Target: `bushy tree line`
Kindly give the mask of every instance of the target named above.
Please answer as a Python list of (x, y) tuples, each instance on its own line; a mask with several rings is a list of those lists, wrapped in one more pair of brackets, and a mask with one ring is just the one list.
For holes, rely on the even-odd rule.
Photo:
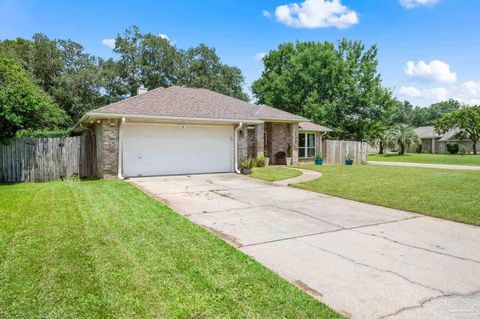
[[(42, 34), (34, 34), (31, 40), (21, 38), (0, 41), (0, 55), (2, 66), (0, 78), (3, 82), (0, 87), (4, 99), (0, 103), (0, 127), (10, 127), (9, 131), (1, 129), (0, 136), (13, 136), (17, 129), (35, 130), (38, 126), (45, 129), (70, 127), (87, 111), (119, 100), (135, 94), (138, 87), (143, 84), (150, 90), (162, 86), (181, 85), (206, 88), (245, 100), (249, 97), (243, 92), (244, 78), (239, 68), (223, 64), (214, 49), (203, 44), (185, 50), (177, 47), (166, 39), (150, 33), (142, 34), (138, 27), (132, 26), (116, 36), (114, 52), (118, 55), (115, 59), (104, 59), (87, 53), (81, 44), (69, 39), (51, 39)], [(4, 81), (5, 77), (12, 78), (12, 73), (19, 77), (25, 85), (25, 91), (33, 90), (31, 101), (40, 95), (45, 96), (49, 105), (57, 106), (62, 112), (56, 117), (52, 114), (37, 123), (26, 122), (18, 127), (18, 122), (9, 121), (33, 109), (11, 94), (4, 95), (19, 86), (11, 86), (11, 81)], [(32, 118), (43, 116), (35, 113), (29, 115)], [(19, 91), (17, 95), (25, 94)], [(47, 94), (37, 93), (42, 91)]]

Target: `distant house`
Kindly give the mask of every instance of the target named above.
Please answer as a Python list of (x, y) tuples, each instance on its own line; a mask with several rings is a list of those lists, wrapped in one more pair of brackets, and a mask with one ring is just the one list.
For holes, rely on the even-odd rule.
[[(444, 134), (439, 134), (435, 131), (434, 126), (425, 126), (416, 128), (415, 131), (419, 137), (421, 141), (421, 153), (435, 153), (444, 154), (448, 153), (447, 149), (446, 147), (447, 143), (457, 143), (461, 147), (463, 146), (468, 152), (472, 152), (473, 148), (473, 143), (469, 140), (463, 140), (456, 138), (458, 131), (457, 129), (453, 129)], [(477, 143), (477, 150), (480, 146), (480, 143)]]

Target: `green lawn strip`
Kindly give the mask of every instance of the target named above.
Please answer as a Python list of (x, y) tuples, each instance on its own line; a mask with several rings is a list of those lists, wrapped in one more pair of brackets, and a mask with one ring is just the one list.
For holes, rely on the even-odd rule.
[(253, 168), (253, 172), (249, 176), (259, 179), (270, 181), (278, 181), (287, 179), (295, 177), (302, 175), (302, 173), (298, 170), (281, 167), (276, 167), (270, 166), (272, 167), (263, 167)]
[(432, 164), (462, 165), (473, 166), (480, 166), (480, 155), (462, 155), (440, 154), (416, 154), (412, 153), (403, 155), (399, 155), (395, 153), (389, 153), (387, 154), (371, 154), (368, 156), (368, 160), (373, 161), (401, 162), (413, 163)]
[(77, 182), (58, 182), (31, 184), (0, 185), (0, 318), (36, 318), (43, 317), (78, 318), (288, 318), (342, 318), (337, 313), (289, 283), (214, 235), (187, 220), (126, 182), (98, 180)]
[(301, 168), (316, 170), (322, 172), (322, 177), (312, 181), (293, 185), (296, 187), (313, 191), (368, 203), (404, 210), (475, 225), (480, 225), (480, 212), (478, 204), (480, 191), (480, 171), (450, 170), (403, 167), (356, 165), (352, 166), (336, 165), (317, 166), (313, 165), (302, 165)]

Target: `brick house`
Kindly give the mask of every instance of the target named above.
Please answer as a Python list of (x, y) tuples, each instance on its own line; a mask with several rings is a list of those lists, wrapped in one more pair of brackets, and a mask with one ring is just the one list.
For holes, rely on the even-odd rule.
[(310, 122), (305, 118), (264, 105), (256, 105), (208, 90), (174, 86), (167, 88), (159, 88), (149, 91), (142, 90), (135, 96), (91, 111), (84, 115), (73, 129), (84, 134), (94, 134), (96, 138), (97, 176), (103, 178), (226, 172), (238, 172), (239, 162), (245, 158), (263, 155), (269, 158), (271, 164), (286, 164), (286, 158), (290, 150), (293, 164), (312, 160), (322, 148), (322, 135), (330, 129)]
[[(444, 134), (440, 134), (436, 132), (434, 126), (425, 126), (416, 128), (415, 131), (419, 137), (421, 144), (421, 153), (429, 153), (448, 154), (447, 145), (449, 143), (454, 143), (458, 144), (462, 148), (463, 148), (469, 153), (473, 151), (473, 142), (470, 140), (464, 140), (456, 138), (457, 132), (458, 134), (458, 129), (453, 129)], [(480, 149), (480, 141), (477, 144), (477, 149)]]

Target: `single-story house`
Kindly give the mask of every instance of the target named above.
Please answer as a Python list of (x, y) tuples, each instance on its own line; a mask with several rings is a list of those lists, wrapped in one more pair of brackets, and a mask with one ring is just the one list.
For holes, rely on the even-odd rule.
[[(419, 137), (421, 141), (421, 153), (431, 153), (448, 154), (447, 146), (446, 148), (447, 143), (457, 143), (460, 147), (464, 147), (468, 152), (473, 152), (473, 142), (469, 140), (461, 140), (455, 137), (458, 132), (458, 129), (453, 129), (444, 134), (440, 134), (436, 132), (434, 126), (425, 126), (416, 128), (415, 131)], [(477, 143), (477, 149), (480, 149), (480, 143)]]
[(271, 164), (285, 164), (289, 150), (294, 164), (304, 161), (311, 161), (322, 148), (322, 134), (331, 130), (310, 122), (305, 118), (264, 105), (256, 105), (205, 89), (173, 86), (168, 88), (159, 88), (149, 91), (140, 89), (136, 96), (93, 110), (84, 115), (75, 126), (73, 130), (85, 134), (94, 134), (96, 138), (96, 162), (97, 176), (102, 178), (228, 172), (238, 172), (240, 161), (246, 158), (264, 155), (269, 158)]

